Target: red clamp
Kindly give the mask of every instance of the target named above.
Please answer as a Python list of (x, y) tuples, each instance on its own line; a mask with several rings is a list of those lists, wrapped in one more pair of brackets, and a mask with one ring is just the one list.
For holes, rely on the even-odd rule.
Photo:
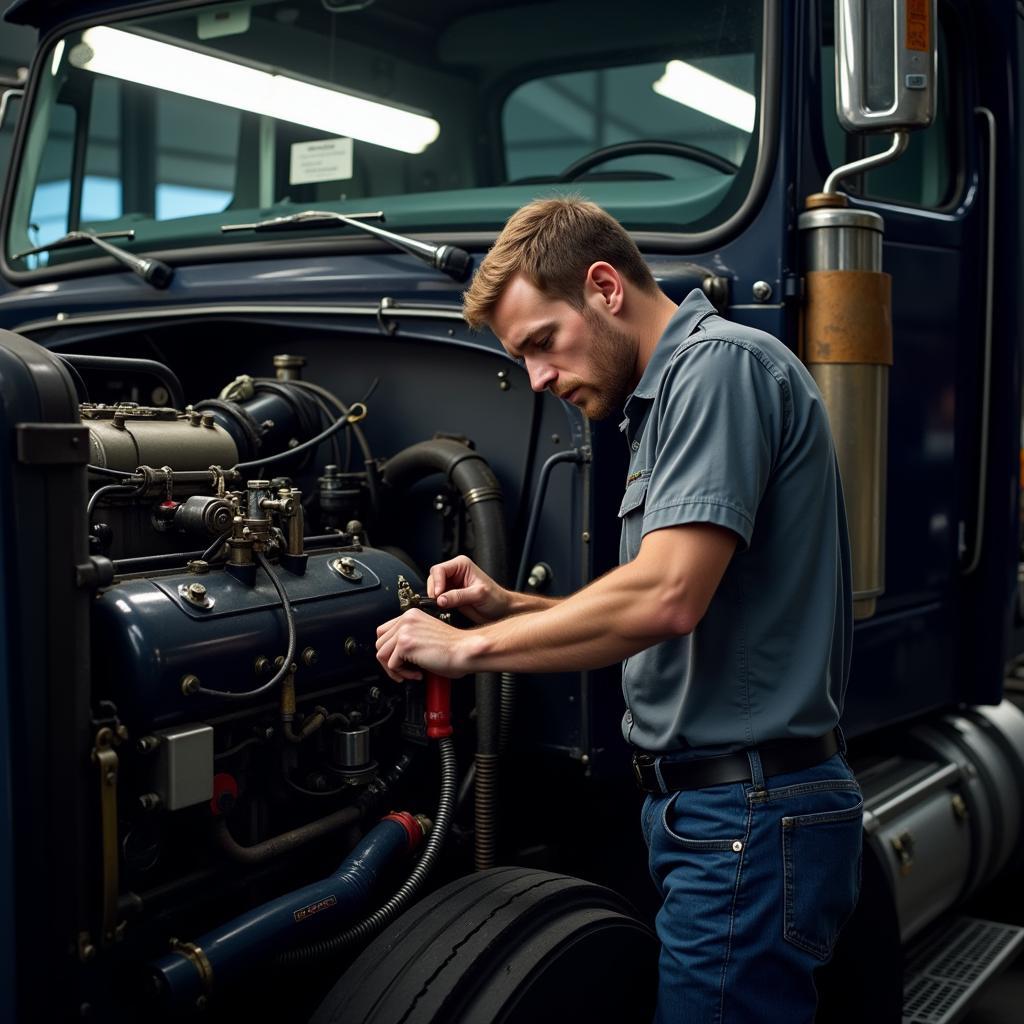
[(428, 739), (438, 739), (451, 736), (453, 732), (451, 721), (451, 679), (427, 672), (425, 676), (426, 691), (425, 696), (425, 719)]

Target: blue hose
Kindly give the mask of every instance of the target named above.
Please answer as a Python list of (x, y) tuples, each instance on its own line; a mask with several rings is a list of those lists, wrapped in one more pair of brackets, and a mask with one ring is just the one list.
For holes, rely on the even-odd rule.
[(338, 932), (368, 906), (377, 877), (385, 867), (410, 851), (416, 822), (405, 814), (406, 823), (393, 816), (380, 821), (362, 840), (331, 876), (268, 902), (199, 937), (194, 943), (181, 944), (151, 965), (157, 985), (169, 1002), (194, 1005), (201, 997), (208, 996), (215, 984), (218, 989), (282, 950), (316, 939), (325, 932)]

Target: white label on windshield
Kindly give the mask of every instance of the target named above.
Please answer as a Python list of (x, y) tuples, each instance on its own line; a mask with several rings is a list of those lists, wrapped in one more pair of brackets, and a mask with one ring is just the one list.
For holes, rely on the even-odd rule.
[(349, 138), (337, 138), (304, 143), (293, 143), (290, 148), (290, 168), (289, 181), (290, 185), (350, 179), (353, 175), (353, 140)]

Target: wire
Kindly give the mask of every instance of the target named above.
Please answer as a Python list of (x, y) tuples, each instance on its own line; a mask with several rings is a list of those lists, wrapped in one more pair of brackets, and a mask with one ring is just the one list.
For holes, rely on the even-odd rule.
[(254, 690), (245, 692), (222, 691), (198, 687), (192, 692), (198, 694), (226, 699), (250, 699), (270, 691), (291, 671), (296, 645), (296, 634), (294, 614), (286, 592), (278, 577), (262, 553), (257, 551), (255, 557), (260, 565), (268, 575), (281, 600), (285, 616), (288, 635), (287, 651), (282, 664), (275, 675), (266, 683)]
[(108, 495), (114, 495), (127, 497), (136, 496), (142, 493), (145, 485), (133, 487), (125, 484), (108, 484), (99, 488), (91, 495), (87, 507), (87, 522), (91, 522), (92, 513), (100, 499)]
[(305, 442), (276, 455), (251, 461), (246, 463), (239, 463), (232, 467), (233, 472), (249, 469), (255, 466), (264, 467), (303, 452), (318, 445), (324, 440), (344, 427), (353, 423), (352, 417), (355, 413), (350, 413), (341, 417), (325, 430), (319, 434)]
[(229, 528), (221, 533), (217, 538), (202, 554), (199, 560), (210, 562), (210, 560), (220, 549), (232, 532), (232, 528)]
[(86, 468), (90, 471), (98, 475), (119, 478), (127, 478), (138, 479), (140, 474), (129, 472), (116, 470), (105, 467), (88, 464)]

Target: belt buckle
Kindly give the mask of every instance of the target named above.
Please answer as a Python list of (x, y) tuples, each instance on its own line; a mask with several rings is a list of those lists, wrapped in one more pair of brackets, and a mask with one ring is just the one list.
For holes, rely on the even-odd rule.
[(654, 765), (654, 758), (651, 754), (633, 752), (632, 761), (632, 768), (634, 780), (639, 789), (647, 791), (642, 769)]

